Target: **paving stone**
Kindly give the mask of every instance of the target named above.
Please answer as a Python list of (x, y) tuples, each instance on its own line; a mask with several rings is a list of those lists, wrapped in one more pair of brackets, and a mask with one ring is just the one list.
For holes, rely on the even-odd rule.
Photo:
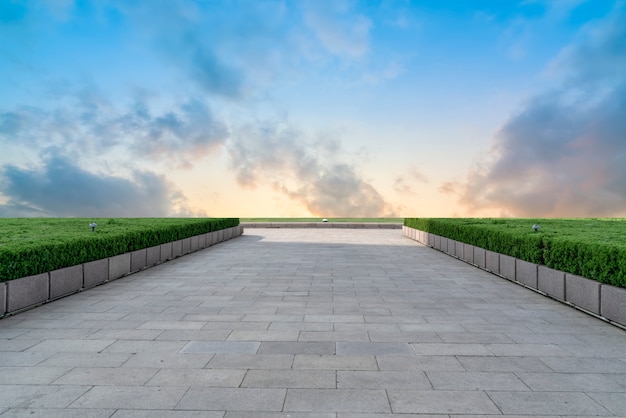
[(190, 410), (218, 410), (241, 411), (282, 411), (286, 393), (286, 389), (246, 388), (199, 388), (191, 387), (177, 405), (175, 409)]
[(300, 370), (290, 369), (292, 370), (277, 370), (248, 370), (241, 387), (289, 388), (336, 388), (337, 384), (337, 378), (334, 371)]
[(283, 354), (282, 355), (278, 354), (273, 355), (269, 354), (216, 354), (209, 363), (208, 367), (213, 368), (257, 369), (289, 369), (293, 366), (294, 357), (293, 355)]
[(623, 391), (618, 393), (589, 393), (588, 396), (590, 397), (606, 409), (617, 416), (624, 415), (624, 411), (626, 411), (626, 395)]
[(341, 389), (388, 389), (392, 388), (399, 389), (432, 389), (432, 385), (423, 372), (377, 371), (337, 371), (337, 387)]
[(13, 385), (2, 385), (0, 392), (0, 407), (17, 408), (65, 408), (90, 389), (90, 387), (86, 386), (36, 385)]
[[(87, 353), (73, 352), (63, 352), (50, 355), (49, 353), (46, 360), (42, 361), (38, 361), (40, 367), (119, 367), (131, 358), (134, 355), (125, 353), (95, 353), (91, 352)], [(22, 353), (25, 354), (45, 354), (43, 353)]]
[(114, 414), (115, 410), (113, 409), (99, 409), (95, 410), (89, 409), (78, 409), (74, 410), (66, 409), (57, 409), (57, 410), (45, 408), (40, 409), (26, 408), (13, 408), (3, 413), (0, 410), (0, 415), (4, 418), (86, 418), (109, 418)]
[(263, 341), (260, 346), (257, 353), (262, 354), (315, 354), (320, 355), (331, 354), (335, 354), (335, 343), (330, 341), (326, 342), (271, 342)]
[(44, 385), (50, 383), (71, 370), (70, 368), (64, 367), (32, 367), (16, 366), (14, 367), (0, 367), (0, 385), (20, 384), (21, 385)]
[(595, 373), (517, 373), (517, 376), (529, 387), (534, 391), (539, 392), (561, 391), (578, 392), (618, 392), (624, 389), (624, 386), (604, 375)]
[(388, 390), (389, 400), (394, 413), (444, 414), (500, 414), (500, 411), (487, 395), (483, 392), (477, 391), (473, 392), (465, 391), (438, 391), (426, 390), (422, 391)]
[(110, 418), (223, 418), (224, 414), (222, 411), (217, 412), (205, 411), (175, 411), (167, 409), (168, 410), (152, 410), (148, 411), (142, 410), (128, 410), (120, 409), (115, 412)]
[[(142, 409), (173, 409), (181, 399), (187, 390), (187, 388), (181, 387), (150, 387), (128, 386), (95, 386), (72, 404), (70, 408), (87, 408)], [(76, 387), (89, 388), (89, 386), (78, 386)]]
[(332, 355), (296, 355), (294, 359), (293, 368), (296, 369), (309, 369), (332, 370), (377, 370), (378, 366), (374, 356), (354, 356), (344, 355), (340, 356)]
[(246, 370), (222, 369), (162, 369), (145, 384), (148, 386), (165, 386), (203, 387), (238, 387), (242, 382), (246, 374)]
[(261, 343), (259, 342), (233, 342), (227, 341), (223, 342), (205, 341), (190, 341), (181, 349), (180, 353), (225, 353), (230, 354), (239, 353), (246, 354), (244, 353), (252, 354), (256, 353)]
[(413, 351), (408, 343), (389, 343), (381, 342), (377, 343), (363, 342), (336, 342), (336, 355), (405, 355), (412, 354)]
[(390, 412), (389, 404), (385, 391), (381, 390), (359, 390), (337, 389), (288, 389), (285, 402), (284, 411), (288, 412), (292, 411), (313, 412)]
[(435, 390), (472, 391), (504, 390), (513, 391), (525, 391), (530, 390), (514, 373), (494, 372), (442, 372), (430, 371), (426, 373)]
[(291, 412), (287, 413), (257, 412), (244, 412), (236, 411), (232, 412), (228, 411), (224, 417), (225, 418), (336, 418), (336, 413), (297, 413)]
[(115, 340), (85, 340), (63, 339), (50, 339), (41, 342), (29, 348), (28, 351), (39, 352), (55, 352), (53, 353), (62, 352), (99, 352), (115, 343)]
[(537, 415), (551, 415), (566, 416), (589, 415), (608, 415), (609, 411), (596, 402), (584, 393), (580, 392), (503, 392), (489, 392), (489, 396), (502, 412), (504, 414)]
[(145, 384), (151, 377), (155, 375), (158, 369), (138, 368), (119, 368), (115, 367), (105, 368), (101, 367), (97, 368), (92, 367), (86, 368), (77, 367), (65, 374), (54, 382), (55, 384), (74, 385), (80, 385), (103, 386), (111, 385), (118, 386), (140, 386)]
[(489, 356), (457, 356), (457, 360), (461, 363), (463, 367), (469, 371), (480, 372), (545, 372), (551, 369), (537, 357), (499, 356), (501, 357)]

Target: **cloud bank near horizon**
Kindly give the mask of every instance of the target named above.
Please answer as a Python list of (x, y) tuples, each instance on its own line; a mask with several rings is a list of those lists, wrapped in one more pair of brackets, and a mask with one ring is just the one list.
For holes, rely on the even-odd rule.
[(548, 68), (549, 75), (561, 79), (561, 85), (557, 88), (532, 97), (518, 113), (507, 120), (497, 133), (489, 161), (484, 161), (471, 172), (466, 183), (459, 188), (461, 204), (478, 213), (485, 210), (497, 211), (500, 216), (535, 217), (613, 217), (626, 215), (626, 83), (626, 8), (622, 5), (616, 9), (609, 20), (586, 27), (582, 32), (583, 39), (563, 50)]

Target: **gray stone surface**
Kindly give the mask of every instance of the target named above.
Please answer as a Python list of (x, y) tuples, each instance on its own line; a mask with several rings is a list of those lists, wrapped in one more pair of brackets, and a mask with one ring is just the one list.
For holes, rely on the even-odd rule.
[(7, 283), (7, 312), (13, 312), (34, 305), (45, 302), (49, 296), (49, 273), (45, 273), (37, 275), (31, 276), (9, 281)]
[(604, 284), (602, 284), (600, 294), (601, 292), (601, 315), (608, 319), (621, 324), (626, 324), (626, 288), (620, 288)]
[(522, 416), (544, 417), (585, 416), (623, 416), (626, 387), (626, 333), (621, 329), (402, 236), (399, 231), (386, 229), (296, 228), (273, 229), (251, 229), (244, 236), (141, 271), (129, 276), (0, 320), (0, 414), (11, 416), (146, 418), (159, 417), (348, 418)]
[(136, 272), (146, 267), (147, 265), (147, 249), (140, 249), (130, 253), (131, 257), (131, 263), (130, 272)]
[(101, 284), (108, 280), (109, 276), (109, 262), (108, 258), (106, 259), (98, 260), (86, 263), (83, 266), (83, 288), (89, 288)]
[(500, 254), (492, 251), (486, 250), (485, 253), (485, 267), (487, 270), (496, 274), (500, 274)]
[(171, 243), (172, 247), (172, 252), (171, 259), (179, 257), (184, 254), (183, 253), (183, 240), (178, 240)]
[(465, 244), (461, 242), (455, 241), (455, 249), (454, 256), (460, 259), (464, 259), (464, 248)]
[(515, 267), (516, 271), (515, 274), (516, 280), (532, 288), (537, 289), (538, 266), (536, 264), (525, 261), (524, 260), (516, 259)]
[(563, 272), (541, 265), (538, 266), (537, 289), (559, 300), (565, 300), (565, 273)]
[(473, 264), (474, 264), (481, 268), (486, 268), (486, 250), (482, 248), (477, 247), (473, 247)]
[(463, 243), (463, 255), (462, 259), (467, 262), (469, 263), (473, 263), (474, 261), (474, 246), (471, 245), (466, 243)]
[(172, 250), (173, 246), (171, 242), (169, 243), (161, 244), (160, 247), (160, 262), (162, 263), (167, 261), (173, 258), (172, 255)]
[(516, 280), (516, 263), (517, 259), (513, 257), (501, 254), (499, 256), (499, 270), (500, 270), (499, 274), (510, 280)]
[(186, 238), (180, 241), (182, 241), (182, 256), (191, 252), (191, 238)]
[(448, 238), (444, 237), (441, 237), (440, 240), (440, 251), (447, 253), (448, 251), (448, 242), (449, 242)]
[(4, 315), (6, 312), (6, 283), (1, 281), (0, 286), (0, 316)]
[(123, 254), (112, 257), (109, 258), (109, 271), (108, 280), (114, 280), (119, 278), (130, 273), (131, 265), (131, 258), (130, 253)]
[(150, 267), (160, 263), (161, 262), (160, 257), (161, 250), (161, 246), (157, 245), (157, 246), (150, 247), (146, 249), (146, 266)]
[(584, 309), (599, 315), (600, 313), (600, 294), (601, 284), (597, 281), (588, 279), (583, 277), (566, 273), (565, 278), (565, 300)]
[(50, 272), (50, 299), (56, 298), (79, 291), (83, 286), (83, 264), (56, 270)]
[(199, 236), (194, 236), (190, 237), (190, 251), (193, 252), (197, 251), (200, 247), (199, 242)]

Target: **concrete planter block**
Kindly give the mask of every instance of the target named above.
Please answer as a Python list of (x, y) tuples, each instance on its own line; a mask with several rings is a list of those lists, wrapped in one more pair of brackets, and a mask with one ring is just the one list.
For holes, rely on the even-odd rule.
[(66, 295), (77, 292), (83, 287), (83, 264), (78, 265), (56, 270), (50, 272), (50, 291), (49, 298), (54, 299)]
[(485, 266), (487, 270), (492, 272), (496, 274), (500, 274), (500, 254), (485, 249)]
[(153, 266), (160, 263), (160, 253), (161, 247), (159, 246), (154, 246), (146, 249), (146, 266)]
[(199, 237), (197, 236), (194, 236), (190, 237), (190, 251), (193, 252), (197, 251), (199, 248)]
[(221, 230), (217, 231), (217, 243), (220, 243), (224, 241), (224, 230)]
[(444, 237), (440, 237), (440, 251), (447, 253), (448, 247), (448, 239)]
[(601, 287), (601, 315), (610, 320), (626, 326), (626, 289), (615, 287), (610, 285), (602, 284)]
[(437, 235), (431, 234), (434, 240), (433, 241), (433, 248), (438, 249), (439, 251), (441, 244), (441, 237)]
[(486, 250), (482, 248), (476, 247), (474, 247), (473, 252), (473, 264), (474, 264), (483, 269), (487, 268), (486, 267)]
[(160, 262), (162, 263), (173, 258), (172, 255), (172, 250), (173, 246), (171, 242), (167, 243), (165, 243), (160, 245)]
[(538, 266), (538, 278), (537, 285), (539, 290), (559, 300), (565, 300), (565, 273), (561, 271), (555, 270), (542, 265)]
[(463, 243), (463, 260), (469, 263), (473, 263), (474, 259), (474, 246), (473, 246), (469, 244)]
[(4, 282), (0, 282), (0, 316), (3, 316), (6, 312), (6, 305), (7, 307), (6, 298), (6, 283)]
[(191, 252), (191, 238), (186, 238), (180, 241), (182, 241), (182, 255), (187, 254)]
[(537, 289), (538, 265), (523, 260), (517, 259), (516, 262), (516, 280), (532, 288)]
[(512, 281), (516, 280), (516, 258), (502, 254), (499, 254), (499, 274)]
[(180, 257), (183, 253), (183, 251), (182, 240), (180, 240), (172, 242), (172, 259), (175, 258)]
[(7, 312), (13, 312), (25, 308), (46, 302), (49, 296), (49, 273), (42, 273), (42, 274), (30, 276), (6, 282), (7, 284)]
[(102, 259), (89, 262), (83, 264), (83, 288), (90, 288), (103, 283), (109, 278), (109, 259)]
[(600, 294), (601, 284), (597, 281), (588, 279), (583, 277), (567, 273), (565, 275), (565, 300), (579, 307), (594, 313), (600, 315)]
[(130, 253), (123, 254), (112, 257), (109, 258), (109, 280), (114, 280), (119, 278), (125, 275), (130, 273), (131, 261)]
[(147, 253), (146, 249), (140, 249), (142, 250), (137, 250), (130, 253), (131, 255), (131, 263), (130, 272), (136, 272), (146, 267), (147, 263)]
[(460, 259), (463, 259), (464, 255), (464, 243), (460, 242), (455, 242), (455, 256)]
[(456, 241), (448, 238), (448, 243), (447, 254), (449, 254), (451, 256), (456, 257)]
[(198, 236), (198, 249), (202, 249), (207, 247), (206, 242), (207, 234), (205, 233)]

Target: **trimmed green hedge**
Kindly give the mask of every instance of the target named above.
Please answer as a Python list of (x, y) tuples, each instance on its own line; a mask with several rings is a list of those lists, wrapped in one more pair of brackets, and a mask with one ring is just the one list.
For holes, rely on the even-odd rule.
[[(127, 218), (103, 219), (38, 219), (0, 219), (0, 231), (4, 238), (0, 238), (0, 282), (24, 277), (105, 258), (186, 238), (239, 225), (239, 218), (188, 219), (172, 218), (139, 219)], [(88, 225), (94, 221), (99, 225), (93, 233)]]
[[(620, 287), (626, 287), (626, 220), (622, 219), (478, 219), (456, 218), (406, 218), (403, 225), (527, 261)], [(539, 232), (533, 232), (532, 224), (540, 224)]]

